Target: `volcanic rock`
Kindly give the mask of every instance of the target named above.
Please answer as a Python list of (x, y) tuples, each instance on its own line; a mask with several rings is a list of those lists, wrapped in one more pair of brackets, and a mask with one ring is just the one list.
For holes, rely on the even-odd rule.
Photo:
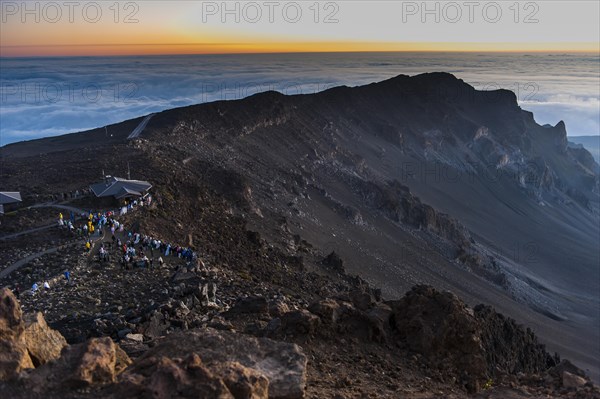
[(172, 359), (162, 356), (157, 358), (153, 357), (147, 357), (135, 364), (133, 368), (122, 375), (120, 379), (121, 383), (113, 388), (112, 397), (117, 398), (146, 397), (158, 399), (177, 398), (200, 398), (233, 399), (234, 397), (223, 381), (206, 368), (197, 354), (189, 354), (185, 359), (178, 358)]
[(26, 318), (26, 326), (24, 331), (21, 336), (21, 340), (27, 349), (34, 366), (37, 367), (50, 361), (59, 358), (62, 350), (67, 344), (65, 338), (57, 331), (49, 328), (41, 312), (37, 312), (32, 318)]
[[(211, 370), (218, 368), (221, 363), (236, 362), (246, 368), (252, 369), (264, 375), (269, 380), (269, 398), (291, 399), (303, 398), (306, 381), (306, 369), (307, 359), (298, 346), (265, 338), (256, 338), (226, 331), (219, 331), (209, 328), (171, 334), (162, 341), (139, 358), (128, 373), (135, 373), (145, 364), (155, 364), (156, 360), (164, 357), (172, 359), (178, 358), (183, 359), (190, 354), (196, 353), (200, 355), (203, 363)], [(254, 375), (251, 380), (262, 380)], [(257, 385), (263, 386), (262, 382)]]
[(28, 317), (24, 319), (20, 305), (10, 290), (3, 288), (0, 292), (0, 348), (0, 380), (6, 380), (14, 377), (23, 370), (40, 366), (59, 357), (62, 349), (67, 345), (66, 341), (60, 333), (49, 328), (42, 314), (38, 312), (32, 317)]
[(231, 314), (240, 313), (257, 314), (264, 313), (268, 313), (269, 309), (267, 299), (261, 296), (252, 296), (238, 299), (238, 300), (229, 311)]

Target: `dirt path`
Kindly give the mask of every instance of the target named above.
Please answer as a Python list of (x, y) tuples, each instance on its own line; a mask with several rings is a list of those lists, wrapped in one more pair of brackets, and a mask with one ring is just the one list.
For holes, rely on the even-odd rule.
[[(1, 235), (0, 240), (6, 240), (16, 238), (25, 235), (45, 230), (50, 229), (54, 227), (58, 227), (58, 223), (53, 223), (48, 225), (31, 228), (20, 232), (2, 236)], [(51, 203), (44, 203), (40, 204), (36, 204), (23, 209), (38, 208), (47, 208), (45, 207), (60, 209), (74, 212), (76, 215), (80, 215), (85, 212), (84, 210), (74, 207), (68, 205)]]
[(26, 257), (19, 260), (6, 268), (0, 272), (0, 279), (4, 278), (14, 271), (20, 268), (31, 261), (47, 254), (55, 253), (69, 246), (75, 245), (80, 243), (73, 243), (69, 244), (63, 245), (56, 247), (47, 249), (43, 251), (32, 254)]
[(26, 208), (26, 209), (31, 208), (42, 208), (47, 207), (66, 210), (71, 211), (78, 215), (80, 215), (86, 211), (82, 209), (58, 203), (44, 203), (40, 204), (36, 204)]
[(29, 234), (49, 229), (54, 227), (58, 227), (59, 226), (55, 223), (49, 225), (33, 228), (16, 233), (7, 235), (0, 237), (0, 240), (6, 240), (19, 237), (20, 236)]

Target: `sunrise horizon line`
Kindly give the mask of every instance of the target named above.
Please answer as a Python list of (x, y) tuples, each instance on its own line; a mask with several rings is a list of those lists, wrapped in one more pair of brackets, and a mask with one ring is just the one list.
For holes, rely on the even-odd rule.
[(19, 59), (42, 58), (87, 58), (110, 57), (134, 57), (132, 56), (145, 57), (178, 56), (205, 55), (254, 55), (295, 54), (350, 54), (373, 53), (454, 53), (458, 54), (462, 53), (499, 54), (527, 54), (531, 53), (540, 54), (587, 54), (600, 56), (600, 51), (592, 50), (587, 50), (557, 49), (551, 50), (547, 49), (535, 50), (520, 49), (508, 50), (492, 50), (464, 49), (432, 50), (426, 49), (420, 50), (416, 49), (396, 50), (310, 50), (287, 51), (285, 50), (279, 51), (246, 51), (214, 52), (207, 51), (203, 52), (180, 52), (146, 53), (108, 54), (61, 54), (51, 55), (47, 54), (31, 55), (2, 55), (2, 48), (6, 46), (0, 46), (0, 59)]

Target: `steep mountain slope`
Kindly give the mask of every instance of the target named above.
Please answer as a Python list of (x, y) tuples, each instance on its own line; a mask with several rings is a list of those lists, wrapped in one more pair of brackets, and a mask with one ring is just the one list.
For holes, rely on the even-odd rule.
[[(470, 303), (486, 302), (534, 328), (545, 342), (597, 376), (600, 352), (599, 307), (600, 273), (597, 163), (590, 162), (587, 151), (568, 148), (564, 123), (549, 128), (538, 125), (530, 113), (519, 108), (514, 94), (507, 91), (480, 92), (449, 74), (437, 73), (412, 77), (400, 76), (383, 82), (355, 88), (339, 87), (315, 95), (285, 96), (271, 91), (238, 101), (212, 103), (166, 111), (154, 116), (139, 139), (129, 142), (124, 139), (135, 124), (132, 120), (108, 129), (118, 133), (107, 139), (99, 131), (11, 145), (2, 148), (2, 180), (12, 189), (21, 189), (24, 193), (67, 191), (93, 181), (103, 171), (117, 175), (129, 161), (136, 178), (150, 179), (171, 210), (174, 232), (187, 234), (190, 229), (203, 229), (195, 224), (197, 185), (209, 187), (253, 228), (291, 256), (303, 256), (301, 242), (306, 242), (326, 253), (334, 251), (342, 256), (346, 270), (381, 288), (386, 298), (398, 298), (415, 283), (425, 283), (456, 292)], [(59, 143), (47, 151), (48, 143)]]
[(596, 135), (596, 136), (568, 136), (569, 141), (573, 145), (570, 147), (578, 148), (581, 146), (590, 152), (596, 162), (600, 162), (600, 136)]

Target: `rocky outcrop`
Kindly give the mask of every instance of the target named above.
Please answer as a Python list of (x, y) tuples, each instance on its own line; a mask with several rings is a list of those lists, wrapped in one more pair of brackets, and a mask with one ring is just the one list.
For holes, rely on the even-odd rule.
[(0, 349), (0, 380), (6, 380), (16, 377), (22, 370), (35, 368), (59, 357), (62, 349), (67, 345), (66, 341), (60, 333), (48, 327), (42, 314), (38, 313), (31, 318), (24, 319), (20, 305), (11, 291), (4, 287), (0, 292)]
[(510, 374), (525, 373), (536, 373), (554, 366), (561, 362), (558, 355), (551, 356), (546, 350), (544, 345), (538, 343), (536, 336), (529, 328), (525, 329), (518, 325), (515, 321), (496, 312), (491, 306), (479, 305), (474, 308), (474, 315), (480, 326), (480, 332), (481, 342), (485, 353), (488, 375), (494, 375), (498, 369)]
[[(245, 399), (269, 399), (269, 381), (262, 373), (235, 362), (221, 363), (211, 370), (204, 365), (199, 355), (194, 353), (183, 360), (177, 358), (173, 360), (163, 357), (157, 362), (149, 361), (143, 371), (137, 368), (123, 376), (123, 382), (117, 390), (119, 397), (128, 397), (148, 394), (157, 398), (164, 398), (173, 397), (173, 392), (177, 392), (181, 397), (193, 397)], [(137, 371), (144, 374), (133, 374)]]
[(379, 183), (354, 178), (352, 183), (356, 190), (368, 204), (380, 211), (393, 221), (406, 224), (415, 228), (425, 230), (435, 234), (451, 242), (457, 246), (469, 246), (471, 239), (468, 230), (457, 220), (446, 214), (437, 211), (429, 205), (422, 203), (420, 199), (412, 194), (409, 188), (396, 180), (391, 181), (384, 185)]
[(59, 358), (63, 348), (67, 346), (67, 342), (63, 336), (57, 331), (49, 328), (41, 312), (38, 312), (31, 317), (25, 317), (25, 330), (21, 336), (21, 340), (27, 349), (34, 366), (37, 367), (46, 363), (51, 360)]
[[(264, 329), (264, 334), (270, 337), (303, 341), (309, 339), (327, 339), (335, 341), (348, 337), (354, 342), (396, 345), (416, 357), (424, 368), (445, 381), (455, 382), (463, 389), (471, 393), (479, 392), (491, 381), (514, 375), (537, 375), (548, 372), (560, 363), (560, 358), (549, 354), (530, 329), (525, 329), (513, 320), (495, 312), (491, 307), (482, 305), (470, 308), (455, 295), (449, 292), (440, 292), (429, 286), (416, 286), (400, 300), (383, 302), (369, 290), (357, 288), (344, 296), (316, 301), (306, 309), (294, 310), (272, 319)], [(575, 367), (565, 369), (563, 365), (553, 372), (557, 379), (556, 386), (562, 386), (563, 370), (576, 377), (565, 374), (565, 380), (569, 386), (584, 386), (588, 380), (584, 373)]]
[(308, 309), (319, 317), (323, 326), (319, 331), (323, 335), (327, 336), (346, 335), (362, 340), (364, 342), (385, 342), (387, 337), (386, 326), (388, 325), (390, 313), (386, 313), (387, 305), (379, 302), (373, 304), (367, 308), (360, 308), (360, 302), (356, 306), (352, 302), (341, 300), (329, 299), (331, 298), (312, 303)]
[(33, 364), (24, 345), (20, 342), (19, 338), (24, 330), (24, 326), (21, 309), (16, 299), (10, 290), (3, 288), (0, 292), (0, 380), (6, 380), (13, 377), (19, 372), (24, 369), (33, 368)]
[(9, 289), (3, 288), (0, 292), (0, 339), (5, 340), (15, 339), (17, 337), (23, 332), (24, 326), (21, 308), (13, 293)]
[(131, 362), (127, 355), (108, 337), (94, 338), (85, 343), (68, 346), (57, 360), (46, 364), (38, 368), (33, 372), (24, 377), (24, 383), (32, 388), (33, 392), (42, 393), (48, 390), (67, 390), (114, 383), (118, 374), (124, 370)]
[[(256, 338), (226, 331), (219, 331), (209, 328), (172, 334), (138, 359), (134, 365), (123, 376), (129, 380), (139, 380), (137, 376), (144, 364), (158, 364), (162, 358), (177, 359), (186, 359), (190, 354), (197, 353), (205, 366), (213, 373), (222, 377), (226, 386), (233, 386), (233, 390), (237, 392), (249, 391), (245, 384), (256, 387), (250, 391), (263, 392), (265, 384), (262, 375), (268, 382), (269, 398), (292, 399), (304, 397), (307, 359), (298, 345), (261, 338)], [(175, 364), (199, 364), (197, 360), (178, 360)], [(236, 399), (247, 396), (234, 396)], [(232, 362), (240, 365), (232, 365)]]
[(423, 355), (428, 363), (435, 368), (439, 368), (457, 375), (461, 384), (470, 392), (476, 392), (487, 379), (485, 355), (480, 336), (479, 326), (471, 310), (454, 295), (448, 292), (442, 293), (426, 286), (417, 286), (398, 302), (392, 304), (393, 313), (392, 322), (400, 342), (410, 350)]
[(459, 382), (470, 392), (478, 392), (487, 380), (501, 374), (538, 373), (555, 366), (560, 360), (557, 355), (551, 356), (537, 340), (530, 329), (525, 330), (514, 321), (497, 313), (488, 306), (481, 305), (471, 309), (452, 293), (439, 291), (427, 286), (415, 286), (402, 300), (389, 303), (394, 311), (390, 320), (395, 329), (400, 342), (410, 350), (422, 355), (430, 366), (447, 374), (454, 374)]
[(116, 398), (135, 397), (146, 397), (159, 399), (181, 397), (187, 398), (198, 397), (225, 399), (230, 399), (234, 398), (222, 379), (218, 378), (206, 368), (197, 354), (192, 354), (183, 359), (171, 359), (167, 357), (153, 358), (148, 358), (137, 363), (133, 369), (124, 374), (119, 385), (113, 388), (112, 396)]
[[(0, 329), (1, 333), (0, 346), (0, 380), (8, 380), (20, 378), (19, 383), (28, 386), (30, 394), (40, 394), (50, 389), (61, 389), (111, 383), (115, 381), (117, 375), (131, 363), (127, 355), (108, 337), (91, 340), (83, 344), (68, 346), (64, 337), (58, 332), (48, 327), (42, 314), (38, 312), (30, 316), (23, 316), (20, 305), (10, 290), (3, 288), (0, 292)], [(35, 369), (28, 373), (20, 373), (28, 369)]]
[[(109, 337), (93, 338), (83, 343), (65, 346), (63, 336), (49, 328), (41, 313), (23, 317), (20, 306), (10, 291), (3, 289), (0, 310), (1, 341), (0, 365), (4, 382), (0, 380), (0, 393), (14, 399), (56, 397), (66, 398), (105, 397), (115, 399), (137, 397), (156, 398), (288, 399), (304, 398), (307, 386), (307, 358), (300, 347), (294, 344), (227, 331), (234, 326), (217, 316), (211, 324), (222, 325), (223, 331), (210, 328), (170, 331), (145, 343), (143, 334), (127, 333), (121, 341), (144, 345), (133, 362)], [(526, 384), (537, 393), (560, 393), (561, 397), (594, 398), (597, 390), (582, 371), (568, 362), (548, 354), (532, 333), (487, 306), (480, 305), (472, 309), (451, 293), (438, 291), (428, 286), (415, 286), (402, 300), (382, 302), (379, 292), (359, 281), (351, 290), (333, 297), (316, 301), (306, 308), (288, 307), (284, 296), (252, 296), (237, 300), (238, 312), (223, 312), (235, 322), (251, 322), (255, 318), (273, 317), (263, 331), (267, 336), (304, 342), (318, 341), (333, 345), (341, 353), (353, 353), (360, 358), (360, 352), (370, 347), (393, 348), (405, 359), (413, 359), (411, 365), (437, 380), (450, 382), (471, 393), (489, 389), (490, 381), (504, 383), (503, 387), (488, 394), (492, 398), (500, 398), (511, 387)], [(174, 302), (164, 308), (175, 325), (178, 317), (187, 317), (181, 306)], [(336, 388), (353, 385), (350, 378), (336, 381)], [(374, 370), (389, 361), (382, 357), (374, 360)], [(399, 365), (391, 362), (384, 370), (397, 370), (401, 370)]]
[[(41, 313), (24, 318), (19, 303), (8, 289), (2, 289), (0, 300), (0, 391), (16, 398), (43, 397), (49, 392), (58, 397), (63, 393), (67, 397), (77, 390), (102, 391), (102, 397), (123, 398), (138, 397), (161, 398), (195, 398), (200, 397), (230, 399), (302, 399), (305, 391), (307, 358), (297, 345), (207, 328), (169, 334), (152, 348), (146, 350), (134, 363), (110, 337), (93, 338), (81, 344), (68, 345), (61, 334), (48, 327)], [(142, 334), (126, 334), (125, 341), (143, 341)], [(33, 369), (27, 373), (20, 372), (27, 369)]]

